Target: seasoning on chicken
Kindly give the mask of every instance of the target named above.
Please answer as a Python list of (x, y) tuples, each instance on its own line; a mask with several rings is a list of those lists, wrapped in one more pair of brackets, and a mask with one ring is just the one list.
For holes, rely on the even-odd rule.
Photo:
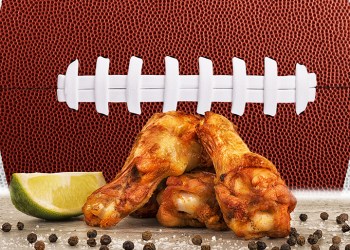
[(214, 180), (215, 174), (201, 171), (201, 172), (186, 173), (177, 177), (169, 177), (167, 180), (167, 186), (163, 192), (158, 195), (158, 201), (160, 205), (157, 215), (157, 219), (163, 226), (172, 227), (184, 227), (188, 226), (193, 227), (206, 227), (215, 230), (223, 230), (227, 228), (215, 196), (214, 185)]
[(228, 227), (232, 229), (236, 235), (247, 239), (258, 238), (265, 236), (274, 237), (284, 237), (289, 235), (290, 229), (290, 214), (296, 206), (296, 200), (280, 176), (276, 168), (270, 161), (256, 153), (252, 153), (238, 134), (235, 127), (229, 120), (222, 116), (211, 112), (206, 112), (205, 117), (198, 126), (197, 133), (204, 147), (212, 159), (216, 173), (215, 186), (216, 197)]
[(115, 225), (126, 216), (140, 208), (147, 203), (160, 182), (165, 178), (169, 176), (177, 176), (198, 166), (204, 166), (211, 165), (210, 159), (203, 149), (196, 134), (196, 127), (200, 121), (199, 117), (180, 112), (155, 113), (143, 128), (137, 137), (130, 154), (123, 167), (114, 180), (110, 183), (96, 190), (93, 194), (89, 196), (83, 208), (86, 223), (91, 226), (110, 227)]

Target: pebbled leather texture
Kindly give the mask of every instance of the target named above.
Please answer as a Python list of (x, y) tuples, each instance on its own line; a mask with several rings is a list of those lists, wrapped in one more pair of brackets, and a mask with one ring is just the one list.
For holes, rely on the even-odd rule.
[[(140, 56), (144, 61), (143, 74), (164, 74), (164, 56), (173, 56), (179, 60), (181, 74), (198, 74), (198, 57), (204, 56), (213, 60), (214, 74), (232, 74), (231, 57), (240, 57), (246, 61), (248, 74), (264, 75), (263, 58), (267, 56), (277, 60), (279, 75), (295, 75), (295, 63), (304, 64), (310, 72), (316, 73), (318, 84), (315, 103), (309, 103), (305, 112), (297, 117), (294, 104), (279, 104), (276, 116), (271, 117), (263, 115), (263, 105), (249, 103), (242, 118), (230, 113), (231, 103), (213, 103), (212, 110), (226, 116), (238, 125), (240, 133), (252, 151), (258, 152), (274, 162), (289, 186), (293, 188), (315, 188), (319, 189), (342, 188), (350, 155), (350, 45), (350, 6), (347, 0), (335, 1), (326, 0), (314, 1), (305, 0), (291, 1), (266, 0), (262, 1), (133, 1), (35, 1), (3, 0), (0, 18), (0, 63), (0, 104), (1, 112), (0, 147), (8, 182), (12, 172), (103, 171), (108, 181), (112, 179), (125, 160), (136, 135), (151, 115), (162, 110), (162, 103), (143, 103), (141, 116), (131, 114), (127, 111), (126, 104), (109, 104), (110, 113), (108, 117), (96, 113), (94, 104), (80, 104), (78, 113), (69, 109), (65, 103), (59, 103), (56, 98), (57, 74), (64, 74), (70, 61), (77, 58), (80, 62), (79, 75), (94, 75), (97, 56), (103, 55), (111, 59), (110, 74), (127, 74), (130, 56)], [(196, 103), (179, 103), (179, 110), (195, 113)]]

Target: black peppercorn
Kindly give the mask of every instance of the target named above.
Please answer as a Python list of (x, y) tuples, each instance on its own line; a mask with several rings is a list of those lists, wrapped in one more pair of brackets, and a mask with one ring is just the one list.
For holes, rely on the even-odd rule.
[(266, 249), (267, 246), (265, 242), (261, 241), (257, 241), (257, 248), (258, 250), (262, 250)]
[(79, 240), (77, 236), (71, 236), (68, 240), (68, 244), (71, 246), (76, 246), (78, 244)]
[(350, 250), (350, 244), (348, 244), (345, 246), (345, 250)]
[(123, 244), (123, 249), (128, 250), (133, 250), (134, 248), (134, 243), (130, 241), (125, 241)]
[(344, 213), (340, 214), (340, 216), (341, 217), (346, 221), (348, 221), (349, 217), (347, 213)]
[(290, 245), (285, 243), (286, 244), (283, 244), (280, 248), (280, 250), (291, 250), (291, 249)]
[(350, 226), (349, 225), (345, 223), (346, 224), (342, 225), (342, 232), (345, 232), (343, 233), (350, 231)]
[(311, 246), (311, 250), (320, 250), (320, 248), (318, 244), (314, 244)]
[(336, 220), (337, 224), (341, 224), (345, 222), (338, 216), (337, 215)]
[(37, 235), (35, 233), (31, 233), (27, 235), (27, 240), (29, 243), (33, 243), (37, 241)]
[(51, 243), (55, 243), (58, 239), (57, 235), (56, 234), (52, 234), (49, 236), (49, 240)]
[(339, 246), (337, 245), (331, 245), (329, 248), (329, 250), (339, 250)]
[(290, 236), (287, 241), (287, 244), (291, 246), (295, 246), (297, 242), (296, 238), (294, 236)]
[(109, 250), (108, 246), (104, 245), (100, 245), (102, 246), (98, 249), (101, 250)]
[(142, 233), (142, 239), (146, 241), (150, 240), (152, 237), (152, 233), (150, 231), (146, 231)]
[(301, 246), (305, 245), (305, 243), (306, 241), (304, 236), (299, 236), (295, 239), (297, 240), (297, 244)]
[(271, 250), (280, 250), (280, 248), (276, 246), (274, 246), (274, 248), (273, 246)]
[(91, 238), (87, 239), (87, 245), (91, 247), (95, 247), (97, 245), (96, 240), (95, 238)]
[(45, 243), (42, 241), (37, 241), (34, 246), (35, 250), (44, 250), (45, 248)]
[(146, 243), (143, 248), (143, 250), (156, 250), (156, 248), (154, 244), (152, 243)]
[(23, 230), (24, 228), (24, 224), (22, 222), (18, 222), (17, 225), (17, 229), (19, 230)]
[(318, 236), (314, 235), (309, 235), (308, 239), (307, 240), (309, 244), (313, 245), (317, 243), (319, 239)]
[(320, 214), (320, 218), (323, 220), (328, 220), (329, 216), (327, 212), (323, 212)]
[(334, 236), (332, 239), (332, 243), (335, 245), (339, 245), (341, 242), (341, 238), (338, 236)]
[(248, 244), (248, 249), (251, 250), (257, 250), (258, 247), (256, 242), (254, 241), (250, 241)]
[(202, 243), (202, 237), (199, 235), (195, 235), (194, 237), (193, 235), (192, 242), (194, 245), (201, 245)]
[(201, 250), (211, 250), (211, 249), (210, 245), (201, 245)]
[(317, 239), (321, 239), (323, 234), (321, 230), (316, 230), (313, 234), (319, 238)]
[(102, 245), (108, 245), (110, 244), (112, 240), (110, 236), (108, 235), (102, 235), (100, 239), (101, 246)]
[(2, 231), (7, 232), (11, 231), (11, 227), (12, 227), (10, 223), (4, 223), (2, 226)]
[(87, 237), (90, 238), (96, 238), (97, 236), (97, 231), (93, 229), (89, 230), (87, 233)]
[(342, 224), (346, 222), (344, 221), (348, 221), (348, 214), (343, 213), (341, 214), (340, 215), (336, 217), (336, 220), (337, 224)]
[(296, 229), (297, 228), (291, 227), (290, 232), (289, 236), (290, 235), (291, 236), (298, 237), (299, 235), (299, 234)]
[(308, 218), (309, 217), (305, 214), (300, 214), (299, 218), (300, 218), (301, 221), (305, 222)]

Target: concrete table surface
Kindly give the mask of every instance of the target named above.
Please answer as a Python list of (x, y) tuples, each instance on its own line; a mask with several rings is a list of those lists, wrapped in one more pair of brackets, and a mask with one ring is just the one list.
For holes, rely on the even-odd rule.
[[(203, 239), (203, 244), (209, 244), (212, 249), (247, 249), (248, 241), (236, 237), (231, 231), (219, 232), (204, 229), (182, 228), (166, 228), (159, 225), (155, 219), (136, 219), (128, 217), (115, 227), (107, 230), (96, 228), (98, 232), (97, 238), (98, 242), (97, 246), (91, 249), (100, 249), (99, 237), (105, 233), (112, 237), (112, 242), (109, 246), (109, 249), (123, 249), (122, 245), (125, 240), (129, 240), (133, 241), (135, 245), (135, 249), (142, 249), (145, 243), (141, 238), (141, 233), (147, 230), (151, 231), (153, 235), (151, 240), (159, 250), (174, 249), (200, 249), (200, 246), (196, 246), (191, 243), (191, 237), (196, 234), (200, 234)], [(46, 244), (46, 249), (89, 249), (86, 243), (87, 238), (86, 233), (91, 228), (85, 224), (82, 217), (75, 218), (69, 221), (59, 222), (50, 222), (34, 218), (26, 215), (16, 210), (12, 204), (9, 195), (2, 195), (0, 198), (0, 224), (7, 222), (12, 223), (12, 230), (7, 233), (0, 231), (0, 249), (34, 249), (33, 245), (28, 243), (26, 239), (27, 235), (31, 232), (35, 232), (38, 236), (38, 240), (43, 240)], [(333, 236), (338, 235), (343, 239), (339, 249), (345, 249), (345, 245), (350, 243), (350, 233), (342, 233), (341, 228), (335, 221), (335, 217), (341, 213), (350, 213), (350, 199), (335, 195), (325, 199), (318, 199), (316, 195), (312, 198), (306, 198), (298, 199), (298, 204), (295, 210), (292, 214), (292, 226), (297, 228), (298, 232), (306, 238), (317, 229), (323, 230), (323, 237), (319, 242), (322, 249), (329, 249)], [(285, 243), (286, 239), (276, 239), (262, 238), (270, 250), (274, 246), (279, 246)], [(68, 238), (74, 235), (79, 236), (79, 244), (75, 247), (69, 246), (67, 242)], [(51, 233), (55, 233), (58, 237), (58, 242), (49, 244), (48, 237)], [(320, 219), (319, 214), (324, 211), (329, 213), (329, 220), (324, 222)], [(309, 216), (306, 222), (299, 221), (299, 213), (305, 213)], [(16, 226), (18, 221), (23, 222), (25, 226), (23, 231), (19, 231)], [(307, 242), (304, 247), (297, 246), (291, 248), (293, 249), (310, 249), (310, 245)]]

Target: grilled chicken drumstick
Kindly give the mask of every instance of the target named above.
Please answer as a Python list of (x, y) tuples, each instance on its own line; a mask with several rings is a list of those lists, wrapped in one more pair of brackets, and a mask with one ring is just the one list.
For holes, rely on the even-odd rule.
[(157, 200), (160, 205), (158, 210), (157, 217), (160, 224), (169, 227), (184, 227), (188, 226), (193, 227), (206, 227), (215, 230), (222, 230), (227, 229), (227, 227), (221, 213), (220, 208), (216, 200), (214, 188), (214, 180), (215, 174), (206, 172), (194, 172), (192, 173), (186, 173), (177, 177), (169, 177), (166, 182), (167, 186), (164, 191), (159, 194)]
[(177, 176), (198, 166), (211, 164), (209, 157), (206, 154), (198, 140), (196, 133), (196, 126), (199, 122), (200, 118), (180, 112), (155, 113), (143, 128), (137, 137), (130, 154), (125, 164), (114, 180), (110, 183), (96, 190), (93, 194), (89, 196), (83, 208), (86, 223), (91, 226), (110, 227), (117, 224), (120, 220), (141, 207), (148, 202), (154, 191), (160, 182), (165, 178), (169, 176)]
[(266, 236), (273, 237), (283, 237), (288, 236), (290, 229), (290, 214), (296, 206), (296, 200), (287, 187), (285, 183), (281, 178), (275, 166), (267, 159), (257, 154), (250, 152), (247, 146), (239, 136), (234, 126), (229, 120), (222, 116), (211, 112), (207, 112), (204, 119), (197, 128), (197, 133), (204, 147), (212, 159), (216, 171), (215, 188), (216, 196), (225, 220), (229, 228), (231, 228), (237, 236), (248, 239)]

